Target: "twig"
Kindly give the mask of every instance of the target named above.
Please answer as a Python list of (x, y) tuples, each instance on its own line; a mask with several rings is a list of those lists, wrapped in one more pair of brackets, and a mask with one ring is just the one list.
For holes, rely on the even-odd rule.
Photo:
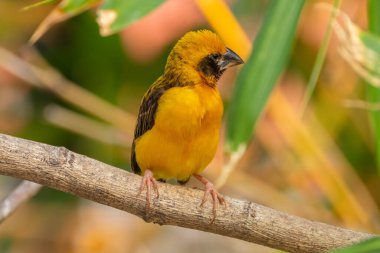
[(240, 239), (291, 252), (319, 252), (349, 245), (374, 236), (370, 234), (358, 232), (304, 219), (268, 208), (251, 202), (226, 197), (228, 207), (219, 209), (216, 219), (212, 225), (209, 224), (212, 216), (211, 204), (207, 203), (203, 208), (198, 206), (204, 192), (199, 190), (165, 184), (160, 184), (160, 198), (152, 201), (150, 209), (146, 212), (144, 195), (137, 195), (140, 183), (141, 177), (68, 150), (62, 147), (57, 147), (0, 134), (0, 174), (25, 179), (126, 211), (136, 215), (148, 222), (152, 222), (164, 225), (173, 225), (205, 231)]
[(371, 111), (379, 111), (380, 109), (380, 104), (378, 103), (373, 103), (361, 100), (353, 100), (347, 99), (343, 101), (344, 106), (348, 107), (349, 108), (359, 109)]
[(27, 62), (5, 49), (0, 47), (0, 66), (6, 70), (30, 84), (31, 84), (37, 87), (46, 89), (52, 92), (62, 99), (84, 110), (101, 119), (110, 123), (114, 126), (119, 128), (127, 134), (132, 135), (134, 128), (135, 117), (129, 113), (124, 111), (86, 90), (82, 88), (78, 85), (68, 80), (52, 67), (45, 65), (43, 69)]
[(0, 202), (0, 224), (8, 217), (22, 204), (34, 196), (42, 187), (42, 185), (37, 184), (33, 182), (26, 181), (22, 181), (13, 192), (8, 195), (5, 199)]
[(70, 110), (55, 104), (51, 104), (45, 107), (44, 114), (45, 119), (50, 123), (54, 125), (100, 142), (129, 149), (132, 142), (132, 140), (129, 135), (127, 135), (114, 127), (104, 123), (83, 115)]
[(242, 157), (245, 153), (246, 149), (246, 145), (243, 145), (239, 147), (237, 151), (236, 151), (231, 154), (227, 163), (223, 165), (223, 168), (221, 173), (218, 177), (216, 181), (215, 185), (218, 189), (225, 185), (225, 184), (238, 163)]

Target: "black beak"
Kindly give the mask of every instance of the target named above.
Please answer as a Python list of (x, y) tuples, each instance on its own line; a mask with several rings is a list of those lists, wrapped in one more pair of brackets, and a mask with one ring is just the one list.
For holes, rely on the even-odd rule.
[(220, 61), (219, 64), (218, 64), (221, 70), (224, 70), (230, 67), (238, 65), (245, 63), (244, 62), (235, 52), (228, 48), (227, 47), (227, 52), (222, 56)]

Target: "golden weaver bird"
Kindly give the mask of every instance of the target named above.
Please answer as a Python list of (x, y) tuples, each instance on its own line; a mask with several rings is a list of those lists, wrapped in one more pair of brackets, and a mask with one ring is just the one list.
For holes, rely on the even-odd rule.
[(218, 203), (225, 203), (223, 196), (218, 193), (211, 182), (199, 174), (203, 171), (213, 158), (216, 151), (219, 139), (219, 132), (223, 111), (223, 104), (216, 86), (218, 80), (228, 67), (242, 64), (243, 60), (230, 49), (226, 47), (220, 38), (213, 32), (206, 30), (188, 32), (180, 39), (169, 54), (163, 75), (157, 79), (144, 95), (141, 103), (132, 147), (131, 162), (132, 171), (143, 176), (139, 194), (147, 187), (146, 193), (147, 209), (150, 205), (150, 196), (152, 187), (156, 192), (158, 198), (159, 194), (157, 180), (165, 182), (167, 179), (174, 178), (181, 184), (186, 183), (192, 175), (205, 185), (205, 192), (201, 206), (205, 203), (207, 197), (210, 193), (213, 201), (213, 215), (215, 220)]

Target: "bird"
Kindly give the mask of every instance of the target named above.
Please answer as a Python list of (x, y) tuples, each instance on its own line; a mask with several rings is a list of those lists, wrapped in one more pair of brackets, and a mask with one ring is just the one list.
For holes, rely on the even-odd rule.
[(175, 45), (169, 54), (163, 74), (152, 84), (143, 97), (140, 105), (131, 152), (131, 167), (133, 172), (143, 176), (138, 194), (146, 189), (146, 207), (150, 208), (150, 196), (153, 189), (159, 199), (159, 186), (157, 181), (165, 182), (169, 179), (176, 179), (179, 184), (184, 184), (193, 176), (201, 182), (205, 187), (201, 205), (202, 207), (211, 194), (213, 206), (213, 222), (219, 204), (225, 204), (225, 200), (210, 181), (200, 174), (204, 170), (214, 157), (218, 145), (223, 111), (223, 103), (217, 87), (218, 81), (227, 68), (244, 63), (242, 59), (233, 51), (227, 47), (219, 36), (210, 30), (200, 30), (187, 32)]

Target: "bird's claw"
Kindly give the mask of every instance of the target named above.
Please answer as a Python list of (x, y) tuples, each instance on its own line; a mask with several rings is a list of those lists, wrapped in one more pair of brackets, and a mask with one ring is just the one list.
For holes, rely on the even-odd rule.
[(146, 192), (146, 208), (149, 209), (150, 207), (150, 198), (152, 186), (156, 193), (156, 197), (158, 200), (159, 196), (159, 186), (157, 182), (153, 176), (153, 174), (150, 170), (146, 170), (142, 179), (138, 194), (136, 195), (140, 195), (145, 188), (147, 189)]
[(211, 224), (215, 221), (216, 217), (216, 214), (219, 204), (223, 205), (227, 205), (226, 204), (224, 197), (219, 193), (211, 182), (207, 182), (205, 185), (205, 192), (200, 205), (202, 207), (206, 202), (208, 198), (209, 194), (211, 195), (213, 204), (213, 210), (212, 208), (213, 213), (213, 217), (210, 224)]

